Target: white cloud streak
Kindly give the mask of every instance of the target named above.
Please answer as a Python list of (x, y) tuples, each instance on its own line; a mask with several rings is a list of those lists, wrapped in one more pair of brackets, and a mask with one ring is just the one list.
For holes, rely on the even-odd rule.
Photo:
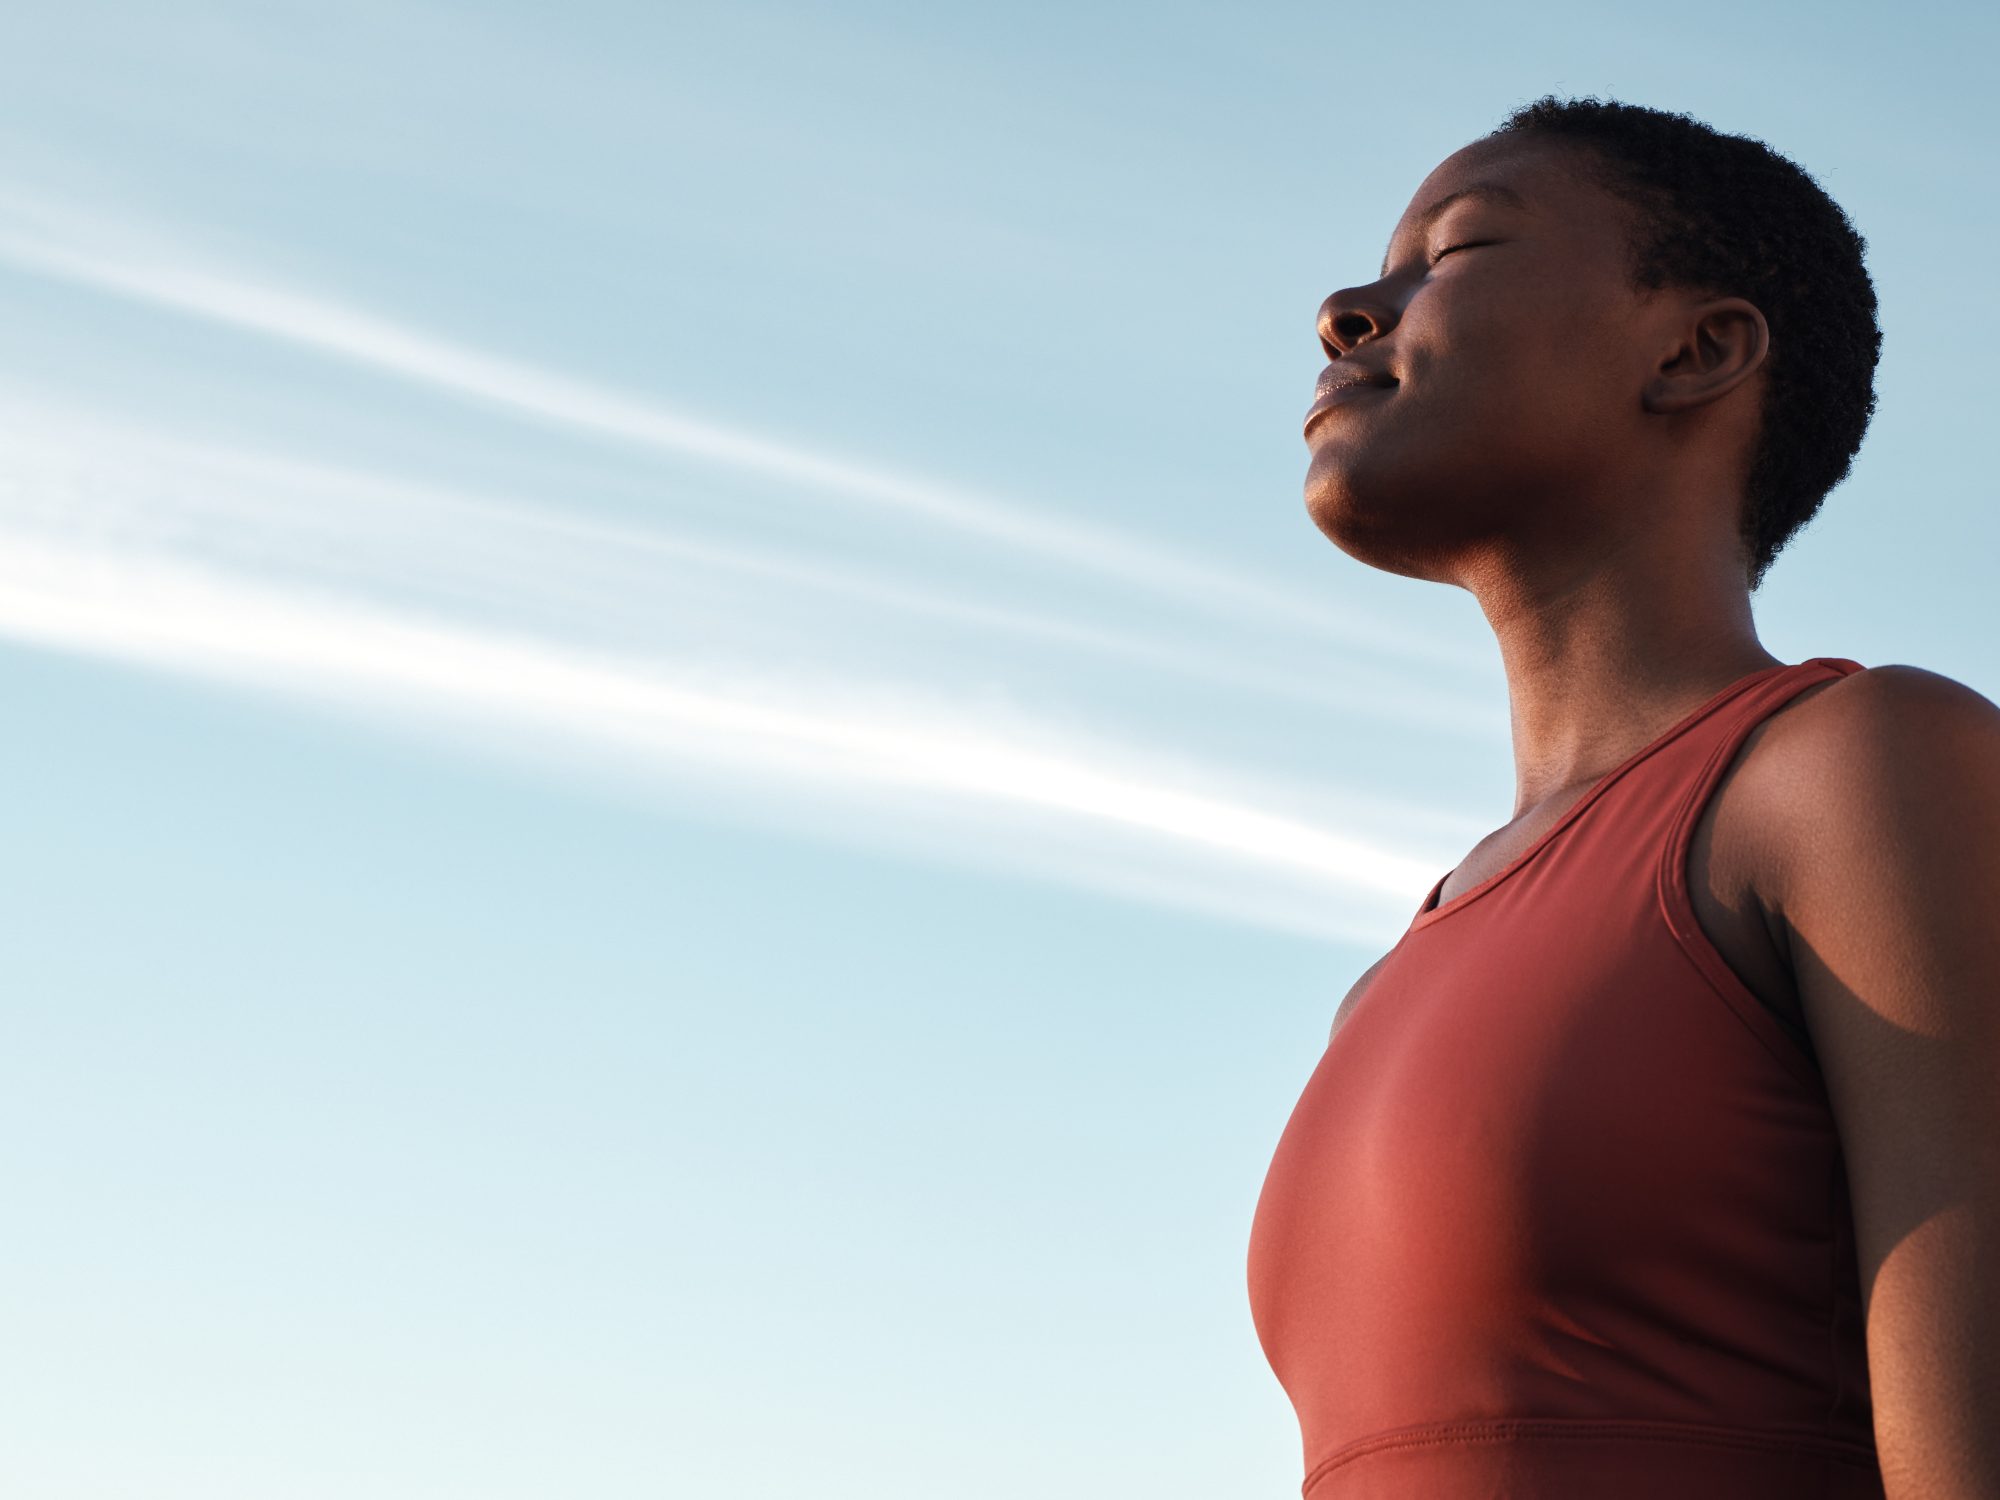
[[(1382, 941), (1440, 867), (1266, 806), (1273, 783), (1054, 725), (1029, 713), (832, 671), (827, 616), (798, 605), (797, 590), (719, 591), (728, 574), (810, 588), (882, 609), (1089, 649), (1244, 687), (1333, 699), (1340, 687), (1178, 642), (936, 591), (756, 548), (675, 536), (149, 435), (89, 419), (69, 424), (18, 402), (0, 467), (0, 635), (327, 704), (516, 751), (525, 745), (630, 769), (672, 792), (728, 786), (744, 815), (981, 865), (1013, 868), (1242, 922), (1359, 943)], [(156, 253), (109, 253), (57, 214), (22, 229), (20, 203), (0, 205), (0, 263), (300, 346), (548, 423), (876, 504), (1081, 570), (1160, 588), (1175, 598), (1350, 637), (1372, 633), (1308, 600), (1107, 531), (818, 454), (424, 334), (369, 313)], [(644, 617), (618, 648), (580, 639), (623, 613)], [(804, 638), (810, 667), (784, 675), (765, 646)], [(1462, 729), (1463, 713), (1406, 699), (1394, 711)], [(462, 619), (470, 602), (497, 606), (499, 621)], [(1410, 641), (1368, 642), (1409, 657)]]
[(16, 196), (0, 204), (0, 260), (15, 268), (267, 337), (557, 426), (618, 440), (819, 492), (843, 495), (1008, 545), (1026, 554), (1163, 592), (1189, 610), (1223, 609), (1238, 615), (1322, 631), (1400, 657), (1461, 665), (1457, 650), (1398, 632), (1394, 636), (1279, 586), (1187, 557), (1109, 529), (809, 450), (762, 434), (695, 417), (658, 402), (484, 352), (330, 299), (279, 287), (261, 278), (190, 263), (185, 256), (136, 258), (105, 247), (160, 242), (149, 226), (110, 225), (58, 206)]
[[(717, 598), (714, 581), (731, 578), (757, 586), (778, 585), (795, 613), (805, 593), (867, 611), (949, 624), (1280, 698), (1372, 712), (1436, 733), (1483, 738), (1477, 716), (1461, 701), (1349, 656), (1327, 662), (1301, 650), (1289, 666), (1249, 647), (1218, 651), (1198, 639), (1103, 625), (1053, 611), (985, 600), (777, 549), (603, 520), (375, 474), (196, 441), (132, 423), (75, 412), (0, 385), (0, 484), (0, 513), (54, 524), (73, 541), (86, 534), (111, 543), (198, 539), (210, 563), (225, 544), (272, 561), (309, 556), (319, 573), (377, 589), (389, 575), (419, 574), (512, 602), (589, 600), (601, 616), (632, 611), (636, 597), (708, 594), (717, 609), (703, 624), (726, 635), (733, 616), (771, 617), (769, 598)], [(827, 640), (825, 612), (809, 611), (816, 642)]]
[[(495, 719), (525, 725), (548, 737), (645, 757), (657, 768), (700, 761), (735, 776), (780, 777), (916, 799), (919, 818), (951, 799), (1032, 809), (1199, 849), (1300, 880), (1325, 905), (1356, 898), (1374, 915), (1396, 911), (1435, 876), (1434, 867), (1239, 801), (1147, 779), (1112, 759), (1021, 748), (947, 716), (876, 706), (867, 712), (782, 701), (739, 680), (726, 688), (700, 681), (699, 670), (663, 671), (658, 664), (620, 661), (291, 590), (272, 590), (178, 561), (73, 550), (20, 532), (0, 534), (0, 633), (37, 644), (231, 681), (404, 719)], [(1202, 904), (1194, 887), (1181, 900)]]

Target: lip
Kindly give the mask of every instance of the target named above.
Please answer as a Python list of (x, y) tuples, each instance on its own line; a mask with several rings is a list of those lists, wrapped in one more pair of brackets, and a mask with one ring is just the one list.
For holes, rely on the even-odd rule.
[(1303, 432), (1309, 433), (1317, 420), (1337, 407), (1372, 394), (1378, 394), (1394, 388), (1394, 382), (1384, 378), (1355, 374), (1331, 385), (1323, 384), (1316, 399), (1305, 417)]

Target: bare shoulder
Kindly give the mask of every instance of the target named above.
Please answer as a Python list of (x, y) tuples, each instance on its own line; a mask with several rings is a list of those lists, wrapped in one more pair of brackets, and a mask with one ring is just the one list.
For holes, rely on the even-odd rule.
[(2000, 839), (2000, 706), (1954, 678), (1919, 667), (1896, 664), (1866, 669), (1812, 689), (1759, 726), (1758, 749), (1740, 771), (1740, 803), (1753, 894), (1789, 967), (1797, 969), (1803, 927), (1842, 911), (1866, 926), (1908, 931), (1911, 923), (1959, 914), (1970, 920), (1993, 893), (1979, 894), (1984, 843)]
[(1976, 799), (1991, 794), (2000, 775), (2000, 706), (1957, 679), (1916, 666), (1892, 664), (1862, 670), (1805, 693), (1799, 702), (1766, 721), (1760, 752), (1744, 770), (1745, 792), (1760, 814), (1756, 821), (1768, 844), (1760, 864), (1778, 886), (1812, 832), (1840, 820), (1857, 820), (1878, 832), (1921, 831), (1925, 819), (1904, 816), (1959, 793)]
[(1898, 664), (1852, 673), (1776, 719), (1756, 788), (1760, 806), (1779, 815), (1760, 822), (1778, 834), (1762, 865), (1785, 930), (1796, 938), (1803, 923), (1841, 910), (1870, 925), (1906, 930), (1909, 924), (1974, 917), (1998, 892), (1979, 890), (2000, 833), (2000, 706), (1960, 681), (1926, 669)]
[(2000, 707), (1975, 689), (1944, 674), (1908, 664), (1886, 664), (1849, 674), (1806, 696), (1796, 713), (1787, 713), (1772, 722), (1795, 732), (1782, 737), (1818, 743), (1847, 740), (1855, 736), (1877, 736), (1915, 733), (1921, 739), (1940, 733), (1991, 733), (2000, 727)]

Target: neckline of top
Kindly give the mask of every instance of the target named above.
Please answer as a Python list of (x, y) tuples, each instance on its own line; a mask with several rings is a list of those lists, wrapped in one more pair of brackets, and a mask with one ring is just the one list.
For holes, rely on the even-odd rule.
[(1602, 775), (1521, 853), (1496, 872), (1439, 906), (1432, 905), (1452, 870), (1437, 878), (1405, 932), (1414, 932), (1458, 910), (1495, 887), (1534, 857), (1626, 771), (1655, 752), (1737, 695), (1760, 683), (1813, 666), (1838, 664), (1844, 671), (1850, 664), (1847, 658), (1813, 657), (1797, 663), (1781, 663), (1758, 669), (1730, 683), (1616, 766)]

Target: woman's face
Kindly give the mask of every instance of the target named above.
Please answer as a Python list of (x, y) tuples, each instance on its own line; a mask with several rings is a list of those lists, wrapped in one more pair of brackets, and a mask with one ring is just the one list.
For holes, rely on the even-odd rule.
[[(1319, 337), (1329, 359), (1304, 434), (1312, 456), (1304, 490), (1309, 513), (1325, 535), (1356, 558), (1394, 573), (1464, 583), (1483, 557), (1534, 544), (1538, 534), (1600, 529), (1646, 455), (1639, 393), (1659, 352), (1644, 299), (1628, 280), (1629, 207), (1590, 181), (1574, 148), (1555, 142), (1505, 138), (1474, 143), (1445, 159), (1421, 184), (1394, 230), (1380, 277), (1330, 295), (1318, 314)], [(1362, 376), (1382, 382), (1331, 395), (1335, 386)]]

